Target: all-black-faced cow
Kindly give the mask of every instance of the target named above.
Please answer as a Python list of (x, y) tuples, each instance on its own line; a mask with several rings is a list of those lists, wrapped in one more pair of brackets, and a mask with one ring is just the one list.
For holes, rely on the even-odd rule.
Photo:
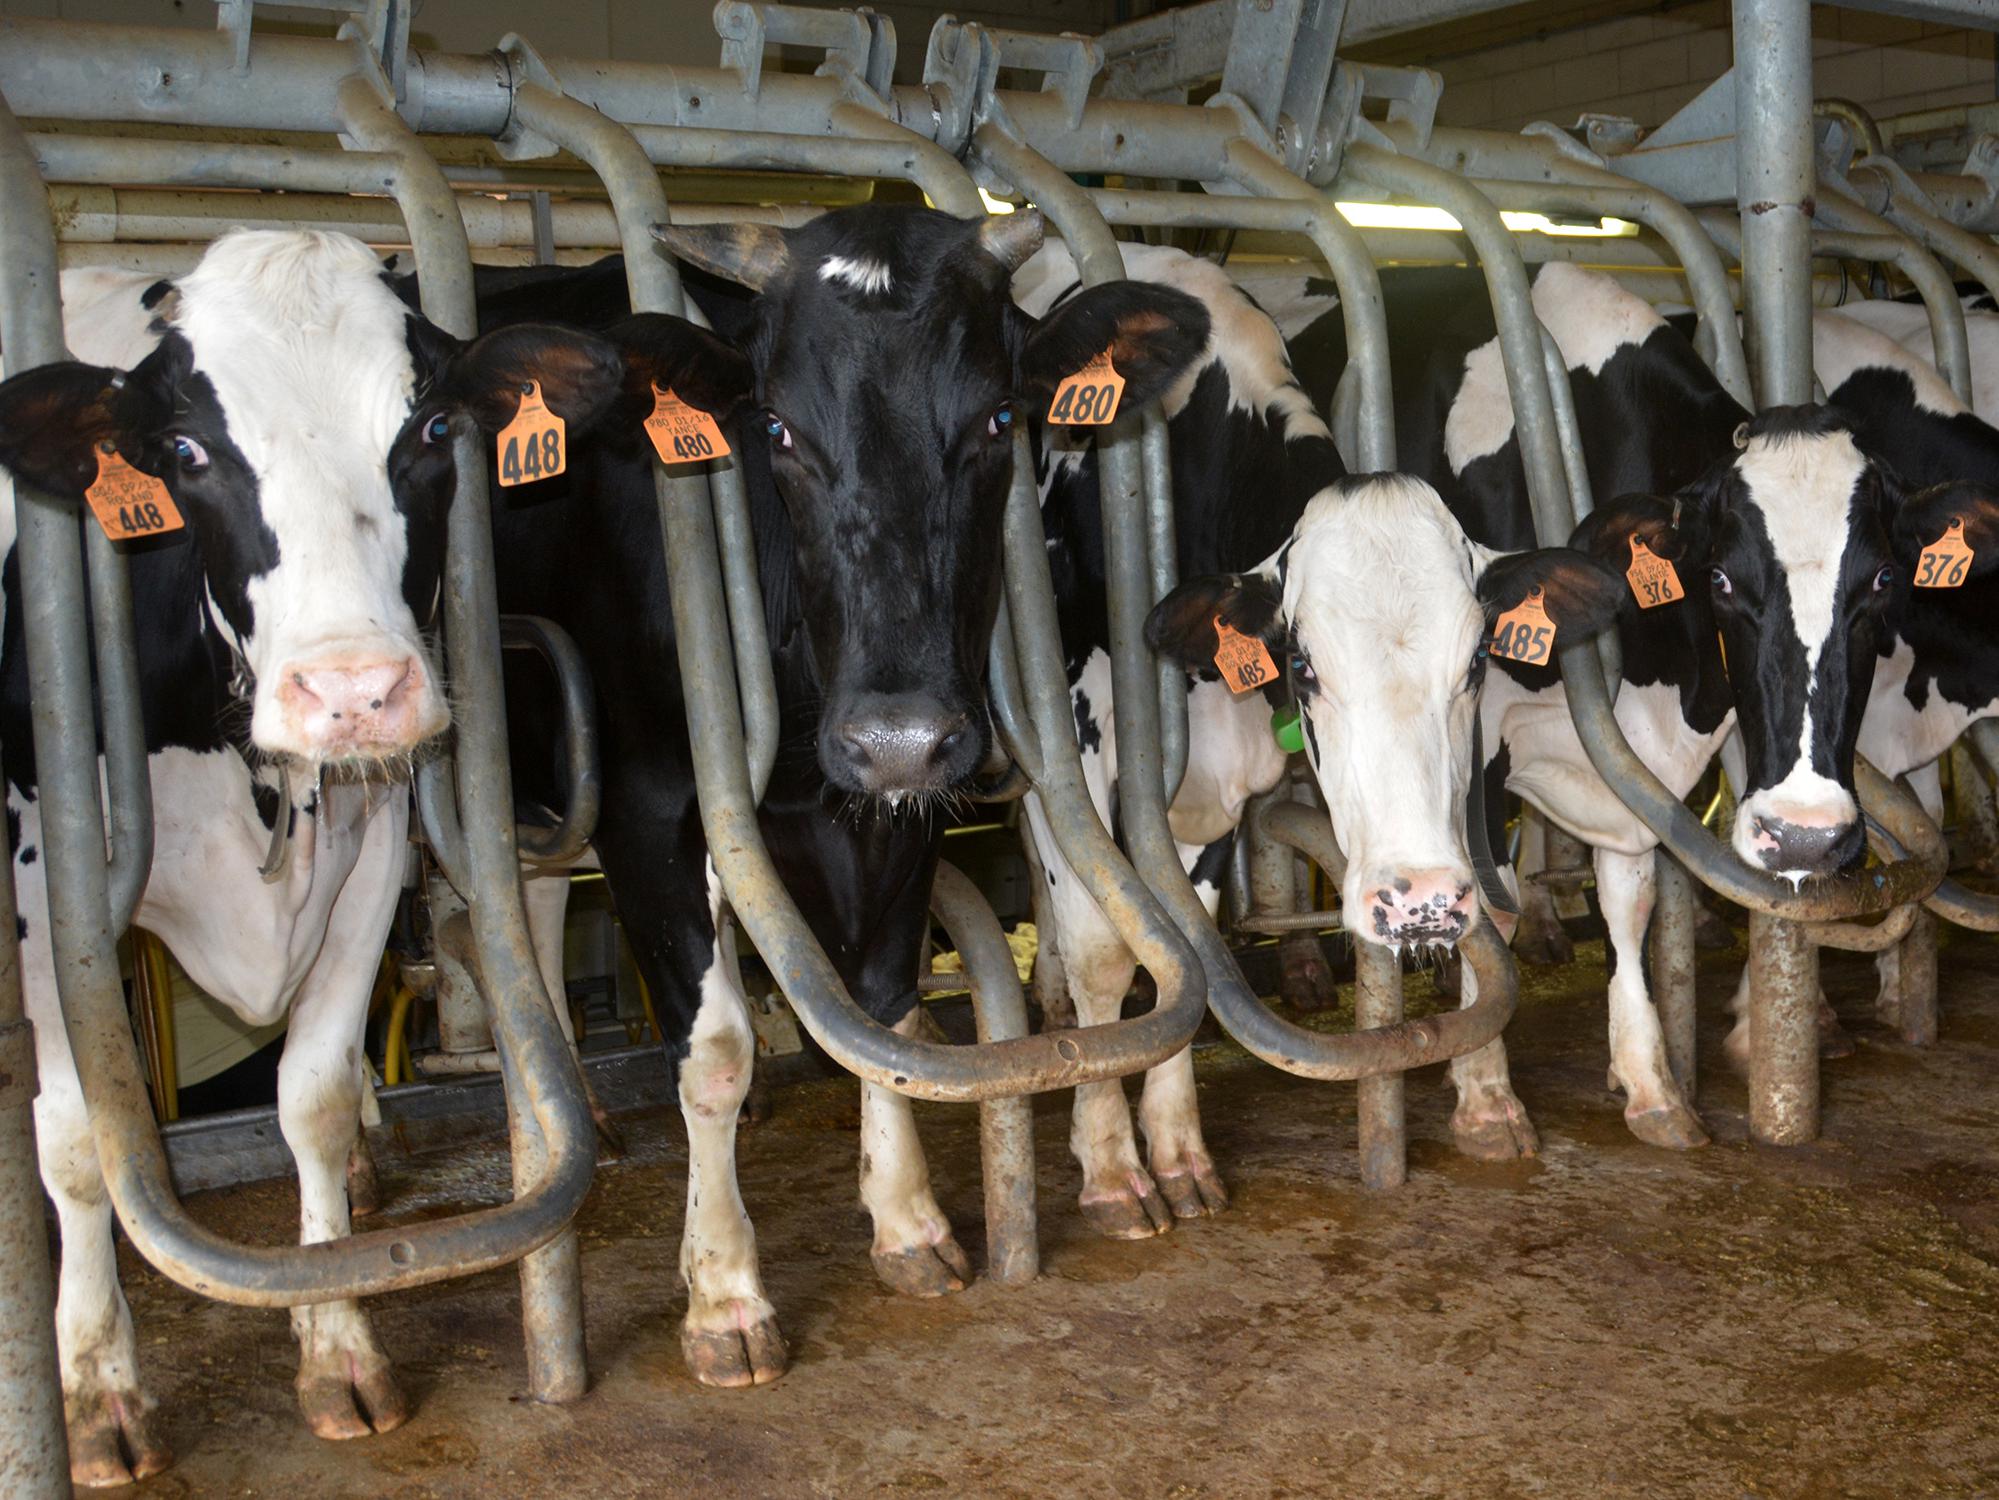
[[(253, 1024), (291, 1018), (279, 1080), (279, 1125), (299, 1165), (302, 1241), (332, 1239), (350, 1231), (345, 1175), (363, 1097), (362, 1027), (404, 870), (410, 758), (450, 720), (425, 634), (434, 616), (454, 472), (449, 439), (457, 413), (540, 375), (555, 408), (579, 417), (609, 394), (619, 370), (612, 350), (588, 337), (544, 331), (535, 343), (551, 368), (529, 371), (508, 339), (463, 347), (403, 307), (367, 246), (338, 234), (235, 232), (217, 241), (191, 273), (170, 284), (108, 271), (65, 275), (67, 339), (82, 360), (42, 366), (0, 384), (0, 465), (46, 493), (79, 504), (109, 448), (165, 483), (186, 533), (141, 544), (129, 556), (155, 830), (155, 859), (134, 922), (160, 935), (203, 988)], [(25, 653), (13, 486), (0, 480), (6, 549), (0, 719), (28, 1014), (35, 1026), (41, 1090), (35, 1106), (42, 1172), (62, 1226), (58, 1337), (74, 1479), (107, 1486), (156, 1472), (169, 1461), (117, 1278), (110, 1207), (60, 1012), (51, 955)], [(407, 1406), (359, 1304), (348, 1300), (295, 1309), (299, 1400), (315, 1433), (345, 1439), (401, 1423)], [(261, 875), (277, 818), (290, 823), (288, 855), (272, 876)]]

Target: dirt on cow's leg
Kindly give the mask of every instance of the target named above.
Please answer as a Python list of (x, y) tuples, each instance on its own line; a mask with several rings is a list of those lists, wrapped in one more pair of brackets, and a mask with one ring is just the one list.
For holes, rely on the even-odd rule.
[(380, 1211), (382, 1198), (376, 1165), (365, 1134), (358, 1134), (349, 1153), (345, 1171), (345, 1179), (350, 1215), (359, 1218)]
[(341, 1301), (293, 1309), (292, 1320), (301, 1353), (296, 1388), (302, 1412), (313, 1434), (328, 1440), (347, 1440), (392, 1430), (406, 1422), (410, 1409), (387, 1358), (379, 1348), (367, 1318), (355, 1301)]
[[(873, 1084), (862, 1083), (860, 1195), (875, 1224), (871, 1258), (878, 1277), (885, 1285), (907, 1297), (937, 1297), (961, 1291), (976, 1278), (972, 1265), (935, 1198), (909, 1098)], [(942, 1033), (919, 1004), (893, 1027), (903, 1036), (941, 1039)]]

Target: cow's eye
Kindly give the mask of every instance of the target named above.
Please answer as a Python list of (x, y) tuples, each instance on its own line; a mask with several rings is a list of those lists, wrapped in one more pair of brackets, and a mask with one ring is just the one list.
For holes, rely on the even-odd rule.
[(1296, 680), (1308, 684), (1316, 682), (1316, 675), (1309, 661), (1302, 653), (1294, 651), (1291, 655), (1289, 666), (1292, 677)]
[(1719, 567), (1714, 567), (1711, 571), (1711, 582), (1715, 591), (1723, 596), (1732, 594), (1732, 583), (1725, 571)]
[(425, 427), (423, 434), (423, 442), (427, 445), (437, 445), (448, 441), (451, 433), (450, 420), (447, 414), (439, 413), (432, 417)]
[(998, 438), (1009, 433), (1014, 420), (1014, 414), (1010, 404), (1003, 404), (993, 414), (988, 423), (988, 436), (994, 438)]
[(1885, 591), (1892, 586), (1894, 575), (1892, 567), (1884, 566), (1876, 574), (1873, 585), (1874, 591), (1878, 593)]
[(173, 452), (180, 466), (186, 471), (197, 472), (208, 467), (210, 461), (208, 453), (199, 442), (185, 435), (175, 435), (170, 441)]
[(785, 422), (774, 413), (765, 412), (766, 431), (771, 441), (778, 448), (788, 450), (793, 446), (791, 434)]

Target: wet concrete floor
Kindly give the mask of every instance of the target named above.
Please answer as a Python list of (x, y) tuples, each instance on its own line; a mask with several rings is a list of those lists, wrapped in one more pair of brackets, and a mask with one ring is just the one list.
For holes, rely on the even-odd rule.
[[(1740, 953), (1703, 958), (1701, 1107), (1716, 1144), (1673, 1154), (1631, 1140), (1605, 1082), (1601, 948), (1564, 970), (1526, 970), (1522, 1009), (1508, 1033), (1516, 1084), (1543, 1136), (1539, 1160), (1479, 1166), (1452, 1153), (1442, 1068), (1410, 1078), (1411, 1179), (1401, 1191), (1373, 1196), (1357, 1183), (1353, 1086), (1304, 1083), (1215, 1046), (1199, 1065), (1207, 1135), (1235, 1196), (1229, 1212), (1141, 1244), (1097, 1240), (1077, 1215), (1063, 1095), (1039, 1109), (1043, 1278), (1021, 1290), (980, 1283), (944, 1301), (902, 1301), (874, 1281), (855, 1191), (856, 1087), (842, 1079), (779, 1091), (776, 1118), (742, 1134), (741, 1179), (795, 1365), (778, 1385), (739, 1393), (699, 1388), (680, 1365), (676, 1253), (684, 1192), (683, 1131), (671, 1114), (629, 1119), (630, 1155), (602, 1170), (581, 1218), (593, 1391), (569, 1409), (524, 1401), (515, 1280), (503, 1273), (378, 1300), (375, 1325), (416, 1407), (406, 1428), (354, 1444), (324, 1445), (307, 1434), (292, 1399), (293, 1348), (283, 1314), (205, 1304), (126, 1257), (142, 1352), (179, 1461), (134, 1497), (373, 1497), (734, 1496), (1641, 1497), (1999, 1496), (1999, 944), (1958, 936), (1942, 954), (1943, 1043), (1918, 1052), (1871, 1023), (1872, 965), (1828, 954), (1827, 989), (1860, 1042), (1857, 1056), (1826, 1064), (1824, 1139), (1792, 1151), (1747, 1145), (1744, 1088), (1720, 1063), (1725, 1006)], [(918, 1106), (939, 1195), (976, 1262), (982, 1241), (973, 1111)], [(385, 1180), (393, 1220), (498, 1193), (505, 1168), (496, 1153), (459, 1153)], [(295, 1189), (288, 1182), (202, 1197), (196, 1213), (230, 1232), (277, 1242), (294, 1222)]]

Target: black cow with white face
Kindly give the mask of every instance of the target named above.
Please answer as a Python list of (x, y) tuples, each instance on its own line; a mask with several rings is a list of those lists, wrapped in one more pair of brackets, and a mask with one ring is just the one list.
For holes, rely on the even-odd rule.
[[(462, 347), (401, 304), (367, 246), (339, 234), (235, 232), (215, 243), (192, 272), (170, 284), (114, 271), (65, 274), (66, 339), (81, 358), (24, 371), (0, 385), (0, 466), (59, 500), (78, 505), (111, 453), (162, 481), (186, 528), (139, 542), (128, 554), (154, 828), (154, 861), (133, 922), (161, 936), (196, 982), (253, 1026), (291, 1020), (279, 1076), (279, 1124), (298, 1164), (303, 1242), (348, 1234), (347, 1169), (365, 1089), (361, 1031), (403, 877), (408, 818), (407, 765), (450, 721), (430, 645), (454, 474), (450, 434), (464, 411), (478, 418), (530, 376), (542, 379), (555, 409), (583, 421), (615, 393), (622, 368), (612, 347), (588, 336), (532, 329)], [(40, 1086), (36, 1114), (41, 1170), (62, 1228), (58, 1339), (74, 1481), (87, 1487), (124, 1483), (170, 1461), (140, 1374), (131, 1317), (118, 1286), (111, 1211), (61, 1016), (51, 952), (25, 647), (12, 480), (0, 474), (6, 552), (0, 716), (27, 1013), (35, 1024)], [(315, 1433), (352, 1438), (400, 1424), (407, 1406), (359, 1304), (347, 1300), (294, 1309), (300, 1403)]]
[[(1059, 380), (1108, 347), (1135, 404), (1154, 399), (1203, 348), (1209, 328), (1200, 304), (1167, 289), (1126, 283), (1090, 290), (1038, 322), (1012, 305), (1007, 279), (1041, 240), (1038, 215), (965, 222), (931, 210), (869, 207), (836, 211), (789, 232), (752, 225), (660, 229), (676, 256), (755, 295), (699, 290), (716, 335), (668, 318), (626, 323), (622, 267), (513, 278), (480, 300), (485, 328), (542, 317), (602, 330), (626, 352), (626, 392), (611, 417), (576, 442), (567, 475), (495, 499), (501, 607), (554, 618), (577, 638), (597, 683), (605, 789), (594, 847), (677, 1057), (680, 1098), (690, 1137), (690, 1191), (681, 1265), (690, 1293), (682, 1347), (697, 1379), (737, 1386), (776, 1378), (787, 1359), (734, 1176), (733, 1135), (749, 1082), (755, 1042), (731, 952), (718, 944), (721, 894), (706, 857), (685, 726), (649, 446), (640, 427), (655, 383), (722, 417), (747, 485), (781, 710), (779, 759), (760, 816), (778, 870), (857, 1001), (883, 1023), (909, 1026), (941, 830), (925, 804), (968, 787), (991, 747), (983, 672), (1001, 584), (1000, 538), (1015, 424), (1038, 420)], [(874, 1265), (889, 1286), (924, 1296), (961, 1288), (972, 1271), (934, 1198), (906, 1099), (868, 1086), (862, 1096), (861, 1197), (875, 1220)], [(564, 792), (551, 752), (555, 706), (526, 682), (509, 687), (518, 782), (524, 794), (559, 804)], [(559, 976), (561, 881), (530, 881), (531, 912), (546, 971)]]

